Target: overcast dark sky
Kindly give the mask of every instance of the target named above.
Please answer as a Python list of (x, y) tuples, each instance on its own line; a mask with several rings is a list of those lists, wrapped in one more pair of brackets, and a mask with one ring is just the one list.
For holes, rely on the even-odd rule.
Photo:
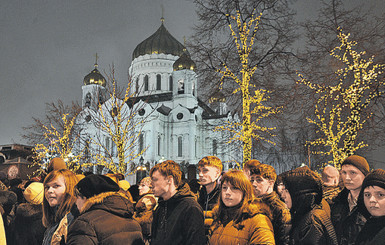
[[(81, 89), (83, 78), (92, 70), (95, 59), (94, 54), (99, 53), (99, 71), (107, 71), (110, 64), (115, 63), (118, 81), (122, 86), (127, 80), (127, 70), (130, 64), (133, 49), (142, 41), (155, 32), (160, 25), (160, 19), (162, 14), (161, 5), (164, 6), (165, 26), (176, 39), (183, 43), (183, 37), (191, 36), (191, 28), (196, 21), (195, 6), (191, 1), (180, 0), (26, 0), (0, 0), (0, 144), (25, 143), (21, 138), (22, 127), (32, 124), (32, 117), (44, 116), (45, 102), (53, 102), (60, 99), (67, 103), (81, 99)], [(300, 18), (311, 18), (320, 5), (318, 0), (292, 0)], [(380, 14), (385, 8), (385, 0), (346, 0), (349, 4), (366, 2), (376, 7)]]

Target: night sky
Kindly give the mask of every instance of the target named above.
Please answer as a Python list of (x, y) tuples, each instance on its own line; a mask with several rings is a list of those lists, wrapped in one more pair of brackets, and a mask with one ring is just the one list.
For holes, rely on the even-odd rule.
[[(46, 102), (56, 102), (59, 98), (69, 105), (73, 101), (81, 101), (81, 88), (84, 76), (92, 70), (95, 59), (95, 53), (98, 53), (99, 70), (103, 73), (108, 73), (110, 64), (114, 64), (119, 85), (127, 84), (127, 71), (131, 62), (132, 52), (139, 43), (151, 35), (160, 27), (162, 14), (162, 4), (164, 9), (165, 26), (174, 37), (183, 43), (183, 36), (189, 37), (192, 32), (191, 28), (196, 21), (195, 7), (192, 1), (180, 0), (23, 0), (0, 0), (0, 144), (25, 143), (21, 137), (23, 126), (28, 126), (33, 122), (31, 117), (43, 117)], [(318, 0), (291, 0), (297, 11), (299, 19), (312, 18), (320, 5)], [(360, 1), (344, 0), (350, 4), (368, 3), (376, 7), (378, 13), (382, 13), (385, 8), (385, 1), (381, 0)]]

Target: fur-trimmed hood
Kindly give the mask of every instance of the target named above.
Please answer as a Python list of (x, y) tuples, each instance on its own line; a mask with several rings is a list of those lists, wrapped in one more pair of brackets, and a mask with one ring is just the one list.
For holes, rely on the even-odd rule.
[(134, 210), (133, 205), (128, 196), (122, 190), (117, 192), (105, 192), (92, 197), (87, 199), (83, 207), (80, 211), (80, 215), (96, 209), (101, 209), (114, 214), (118, 216), (130, 218), (133, 216)]

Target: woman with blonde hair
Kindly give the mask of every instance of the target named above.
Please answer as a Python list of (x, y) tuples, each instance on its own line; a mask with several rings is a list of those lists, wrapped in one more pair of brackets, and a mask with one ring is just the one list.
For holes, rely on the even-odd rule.
[(148, 242), (151, 234), (151, 226), (153, 219), (153, 213), (157, 204), (157, 200), (152, 191), (151, 179), (150, 177), (146, 177), (141, 180), (139, 187), (139, 192), (140, 198), (135, 207), (135, 213), (134, 218), (138, 221), (141, 226), (144, 239), (146, 243)]
[(253, 188), (249, 180), (243, 172), (237, 170), (233, 170), (224, 174), (221, 181), (221, 194), (217, 206), (213, 208), (214, 220), (210, 230), (209, 244), (219, 244), (223, 245), (230, 244), (275, 244), (273, 229), (271, 221), (268, 217), (268, 207), (262, 203), (254, 201)]
[(50, 172), (46, 177), (44, 181), (43, 219), (42, 217), (43, 224), (46, 228), (43, 241), (43, 245), (58, 244), (65, 241), (67, 237), (67, 230), (74, 218), (73, 214), (71, 212), (72, 208), (75, 207), (76, 197), (74, 190), (77, 183), (78, 182), (76, 176), (72, 171), (65, 169), (61, 169)]

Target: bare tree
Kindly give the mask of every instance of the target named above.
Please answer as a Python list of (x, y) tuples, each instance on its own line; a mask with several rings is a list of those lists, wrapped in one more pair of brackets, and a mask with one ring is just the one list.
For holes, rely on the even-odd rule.
[[(25, 133), (21, 136), (30, 144), (36, 144), (40, 143), (43, 144), (47, 144), (51, 142), (45, 137), (46, 127), (51, 125), (55, 128), (60, 132), (64, 132), (65, 128), (64, 120), (63, 122), (63, 115), (67, 115), (67, 118), (74, 118), (81, 110), (81, 106), (77, 102), (73, 102), (69, 105), (65, 105), (61, 99), (56, 102), (45, 103), (46, 107), (44, 118), (32, 117), (34, 123), (30, 125), (22, 128)], [(77, 133), (72, 131), (71, 133)]]

